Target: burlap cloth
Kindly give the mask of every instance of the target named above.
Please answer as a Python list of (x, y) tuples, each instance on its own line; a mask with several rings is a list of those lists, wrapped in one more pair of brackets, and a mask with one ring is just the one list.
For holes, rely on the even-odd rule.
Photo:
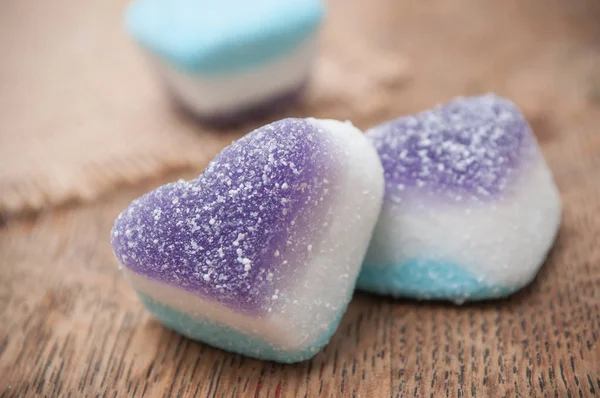
[[(600, 119), (597, 104), (600, 100), (600, 78), (598, 58), (598, 8), (585, 1), (564, 2), (520, 1), (495, 2), (459, 1), (469, 6), (454, 7), (455, 1), (417, 2), (389, 0), (330, 0), (329, 12), (311, 85), (304, 101), (286, 115), (352, 119), (361, 129), (387, 118), (429, 107), (457, 95), (495, 91), (513, 98), (530, 118), (554, 172), (572, 174), (574, 178), (593, 178), (599, 167), (600, 134), (596, 132)], [(0, 64), (0, 218), (35, 212), (57, 205), (96, 198), (126, 183), (134, 183), (175, 169), (192, 168), (200, 172), (207, 162), (225, 145), (262, 122), (220, 132), (199, 125), (175, 111), (150, 69), (123, 29), (122, 15), (126, 2), (122, 0), (35, 2), (31, 0), (6, 0), (0, 6), (0, 48), (3, 54)]]

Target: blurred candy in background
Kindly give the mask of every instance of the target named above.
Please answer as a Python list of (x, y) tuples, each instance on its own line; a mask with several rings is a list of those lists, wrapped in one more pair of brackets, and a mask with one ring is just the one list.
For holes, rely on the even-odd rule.
[(229, 124), (246, 121), (262, 114), (270, 116), (278, 110), (285, 109), (298, 98), (306, 84), (317, 47), (317, 34), (324, 12), (321, 0), (293, 0), (289, 1), (265, 0), (246, 2), (237, 0), (213, 1), (182, 0), (170, 2), (151, 0), (137, 0), (129, 7), (126, 17), (128, 30), (146, 51), (174, 95), (184, 108), (200, 119), (217, 124)]

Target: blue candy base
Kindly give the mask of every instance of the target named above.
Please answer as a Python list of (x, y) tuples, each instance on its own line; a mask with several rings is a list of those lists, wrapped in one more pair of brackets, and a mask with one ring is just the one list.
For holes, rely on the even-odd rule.
[(517, 286), (510, 288), (491, 284), (474, 276), (460, 267), (452, 264), (428, 260), (411, 260), (399, 265), (394, 265), (386, 267), (376, 267), (364, 265), (358, 279), (357, 285), (358, 289), (380, 294), (425, 300), (445, 300), (452, 301), (458, 304), (468, 301), (473, 301), (505, 297), (517, 291), (521, 286)]
[(137, 292), (140, 299), (146, 308), (160, 321), (167, 327), (190, 338), (224, 350), (264, 360), (270, 360), (282, 363), (292, 363), (306, 360), (312, 357), (326, 345), (337, 328), (341, 319), (343, 312), (339, 316), (332, 324), (330, 329), (319, 338), (317, 342), (303, 350), (293, 351), (283, 350), (260, 338), (248, 335), (228, 327), (212, 322), (196, 320), (183, 313), (164, 305), (141, 293)]

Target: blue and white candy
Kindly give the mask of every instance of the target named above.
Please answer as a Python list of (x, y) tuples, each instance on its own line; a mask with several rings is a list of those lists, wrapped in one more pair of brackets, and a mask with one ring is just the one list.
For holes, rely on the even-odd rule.
[(321, 0), (176, 0), (172, 1), (156, 0), (135, 0), (127, 11), (126, 18), (127, 28), (135, 39), (146, 51), (180, 103), (199, 118), (210, 122), (225, 123), (243, 121), (257, 114), (261, 115), (290, 103), (298, 97), (308, 77), (310, 67), (316, 48), (317, 31), (323, 18), (324, 8)]
[(559, 228), (561, 208), (560, 199), (551, 175), (529, 126), (524, 117), (513, 103), (494, 94), (469, 98), (458, 98), (445, 105), (412, 116), (402, 117), (375, 127), (366, 133), (376, 148), (384, 168), (386, 182), (384, 204), (358, 282), (359, 289), (399, 297), (448, 300), (458, 303), (507, 296), (531, 282), (544, 261)]

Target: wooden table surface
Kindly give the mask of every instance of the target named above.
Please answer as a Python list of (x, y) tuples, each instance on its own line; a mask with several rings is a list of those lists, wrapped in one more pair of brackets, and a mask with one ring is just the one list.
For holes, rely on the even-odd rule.
[[(37, 215), (0, 220), (0, 397), (59, 396), (78, 397), (82, 396), (317, 397), (441, 397), (600, 397), (600, 132), (600, 72), (592, 67), (600, 64), (597, 23), (581, 5), (584, 1), (563, 2), (535, 0), (524, 2), (431, 1), (413, 9), (408, 1), (380, 0), (351, 4), (373, 4), (368, 10), (350, 12), (346, 24), (352, 26), (365, 19), (364, 35), (384, 48), (405, 54), (412, 67), (411, 83), (383, 101), (388, 106), (379, 114), (357, 121), (360, 128), (380, 119), (417, 110), (456, 95), (494, 90), (515, 99), (530, 119), (565, 203), (561, 229), (555, 246), (535, 282), (509, 299), (461, 306), (390, 299), (357, 293), (330, 343), (310, 361), (292, 365), (282, 365), (241, 357), (195, 342), (165, 328), (148, 314), (120, 273), (109, 245), (109, 232), (115, 216), (135, 197), (162, 183), (199, 172), (158, 177), (147, 183), (119, 189), (95, 202), (50, 209)], [(349, 2), (336, 0), (337, 10)]]
[(559, 181), (571, 180), (563, 194), (565, 208), (562, 228), (556, 245), (548, 261), (532, 285), (508, 300), (461, 306), (393, 300), (357, 293), (331, 342), (313, 360), (295, 365), (282, 365), (240, 357), (190, 340), (165, 328), (149, 315), (119, 272), (108, 241), (112, 220), (130, 199), (147, 189), (123, 191), (101, 203), (49, 212), (32, 221), (9, 222), (0, 233), (0, 397), (55, 396), (84, 396), (96, 393), (102, 396), (203, 396), (218, 397), (339, 396), (386, 397), (390, 396), (509, 397), (521, 396), (582, 397), (600, 395), (600, 177), (600, 162), (596, 162), (594, 179), (572, 171), (562, 174)]

